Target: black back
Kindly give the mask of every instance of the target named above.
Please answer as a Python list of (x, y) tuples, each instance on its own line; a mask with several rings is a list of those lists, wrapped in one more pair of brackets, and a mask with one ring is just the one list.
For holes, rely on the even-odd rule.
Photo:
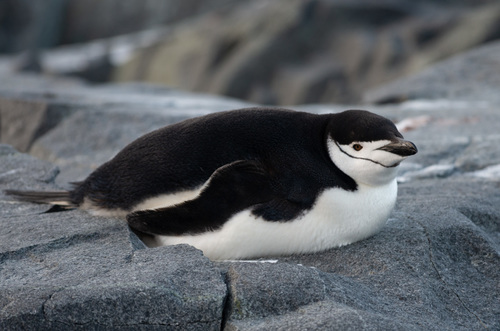
[[(326, 138), (333, 130), (340, 132), (345, 128), (335, 120), (344, 113), (320, 115), (281, 109), (263, 108), (246, 109), (216, 113), (180, 122), (152, 132), (136, 140), (127, 146), (110, 161), (104, 164), (95, 171), (71, 193), (73, 202), (79, 205), (85, 197), (104, 208), (121, 208), (127, 210), (143, 200), (160, 194), (177, 192), (198, 187), (204, 183), (217, 168), (238, 160), (251, 160), (260, 162), (269, 171), (272, 188), (278, 198), (266, 204), (261, 204), (254, 209), (254, 213), (271, 220), (291, 219), (303, 210), (312, 207), (317, 195), (327, 187), (341, 187), (347, 190), (356, 190), (356, 183), (336, 167), (330, 159), (326, 146)], [(286, 211), (276, 212), (276, 207), (287, 204)]]

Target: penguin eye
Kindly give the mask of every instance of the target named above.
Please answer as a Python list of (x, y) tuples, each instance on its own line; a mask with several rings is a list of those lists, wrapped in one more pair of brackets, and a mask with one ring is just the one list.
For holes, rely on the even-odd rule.
[(359, 144), (355, 144), (354, 143), (353, 148), (355, 151), (360, 151), (363, 147), (363, 146)]

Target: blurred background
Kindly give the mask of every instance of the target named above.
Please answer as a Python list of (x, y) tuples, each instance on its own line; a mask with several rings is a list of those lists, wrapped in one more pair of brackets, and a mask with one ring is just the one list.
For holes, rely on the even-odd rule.
[(500, 38), (500, 0), (203, 0), (0, 0), (0, 64), (4, 70), (34, 71), (46, 74), (77, 76), (94, 83), (140, 81), (164, 85), (178, 89), (224, 95), (262, 104), (279, 105), (322, 103), (360, 103), (364, 91), (419, 71), (433, 63), (487, 42)]

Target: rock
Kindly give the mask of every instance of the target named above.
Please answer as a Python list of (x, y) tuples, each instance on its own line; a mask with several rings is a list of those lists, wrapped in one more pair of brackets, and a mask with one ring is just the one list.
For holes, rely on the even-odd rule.
[(262, 104), (345, 103), (360, 102), (363, 91), (403, 76), (417, 72), (430, 64), (485, 42), (497, 39), (499, 35), (497, 22), (500, 17), (500, 6), (493, 1), (476, 6), (468, 2), (446, 6), (442, 2), (382, 1), (296, 1), (283, 0), (277, 1), (260, 0), (241, 4), (222, 11), (215, 11), (191, 21), (176, 24), (174, 29), (161, 40), (137, 52), (131, 60), (117, 67), (114, 77), (117, 81), (138, 80), (162, 84), (188, 90), (226, 95)]
[[(21, 154), (12, 147), (4, 144), (0, 144), (0, 157), (2, 165), (0, 168), (0, 190), (11, 189), (29, 189), (38, 190), (46, 188), (55, 189), (53, 182), (60, 170), (52, 164), (42, 161), (36, 161), (33, 157), (23, 154)], [(32, 204), (14, 204), (4, 199), (0, 199), (0, 213), (2, 220), (2, 232), (5, 237), (6, 230), (10, 225), (7, 223), (9, 219), (17, 214), (33, 214), (46, 210), (47, 206), (36, 205)], [(3, 248), (5, 243), (2, 241), (0, 244)]]
[[(359, 103), (366, 90), (419, 71), (433, 63), (499, 37), (500, 6), (495, 0), (446, 2), (438, 1), (375, 1), (282, 0), (278, 1), (260, 0), (249, 2), (235, 0), (185, 1), (181, 2), (152, 0), (145, 6), (142, 1), (130, 0), (125, 7), (119, 0), (90, 1), (86, 0), (39, 0), (31, 7), (24, 1), (4, 1), (4, 10), (14, 13), (5, 17), (5, 32), (0, 26), (0, 49), (4, 40), (6, 50), (25, 51), (10, 65), (20, 69), (77, 76), (93, 82), (118, 81), (145, 81), (193, 91), (220, 94), (262, 104), (344, 103)], [(25, 18), (32, 14), (32, 21)]]
[[(376, 235), (360, 242), (320, 253), (277, 257), (252, 261), (209, 261), (197, 250), (186, 245), (149, 249), (118, 219), (92, 216), (79, 210), (44, 213), (49, 207), (18, 202), (0, 194), (0, 328), (91, 329), (216, 329), (239, 330), (337, 329), (356, 330), (465, 330), (500, 329), (500, 288), (500, 209), (500, 162), (498, 154), (500, 117), (494, 99), (484, 99), (483, 89), (472, 90), (461, 99), (445, 99), (463, 83), (454, 79), (432, 100), (417, 99), (397, 104), (362, 106), (400, 124), (406, 138), (416, 143), (420, 151), (403, 164), (397, 204), (384, 229)], [(76, 169), (68, 179), (83, 175), (144, 131), (189, 117), (245, 104), (238, 101), (188, 93), (140, 84), (88, 86), (42, 90), (33, 84), (26, 93), (0, 87), (0, 99), (33, 100), (48, 92), (55, 96), (50, 101), (74, 110), (43, 135), (34, 140), (31, 150), (55, 163), (39, 160), (0, 144), (0, 189), (53, 189), (60, 186), (56, 179)], [(484, 69), (498, 51), (496, 46), (476, 50), (474, 67)], [(305, 105), (297, 108), (317, 113), (342, 111), (343, 107), (332, 105)], [(457, 70), (455, 62), (442, 62), (442, 73)], [(429, 75), (429, 85), (437, 78)], [(63, 172), (58, 177), (56, 163)], [(477, 77), (478, 86), (484, 83)]]
[(445, 99), (459, 107), (469, 107), (466, 103), (459, 101), (480, 101), (476, 106), (483, 107), (487, 104), (497, 103), (500, 99), (496, 87), (500, 84), (499, 67), (500, 61), (496, 55), (500, 50), (500, 42), (493, 42), (439, 63), (411, 77), (395, 81), (367, 92), (364, 97), (365, 101), (369, 103), (396, 103), (407, 100), (424, 99)]
[(220, 267), (227, 268), (226, 279), (229, 284), (230, 293), (227, 314), (231, 321), (235, 321), (280, 315), (290, 311), (296, 310), (303, 306), (324, 300), (326, 296), (325, 284), (321, 278), (318, 271), (310, 268), (291, 264), (276, 264), (263, 261), (241, 263), (235, 262), (225, 263)]
[(220, 326), (226, 291), (226, 287), (219, 271), (198, 251), (188, 247), (177, 246), (166, 249), (150, 251), (141, 250), (134, 252), (127, 263), (122, 263), (121, 267), (110, 269), (101, 277), (86, 277), (76, 285), (55, 292), (44, 305), (44, 317), (56, 326), (64, 328), (65, 325), (78, 325), (108, 327), (114, 328), (147, 326), (183, 330), (218, 330)]
[(186, 0), (181, 3), (176, 1), (154, 0), (149, 0), (146, 5), (140, 0), (129, 0), (125, 6), (120, 0), (91, 1), (87, 0), (8, 0), (0, 2), (0, 12), (9, 14), (0, 16), (0, 52), (17, 52), (36, 47), (48, 48), (63, 44), (70, 44), (83, 42), (144, 30), (173, 22), (211, 10), (224, 7), (230, 4), (237, 4), (240, 0), (214, 0), (206, 1)]
[[(4, 14), (0, 19), (0, 52), (7, 53), (18, 52), (34, 46), (39, 35), (40, 20), (35, 18), (42, 16), (44, 7), (46, 1), (30, 1), (22, 0), (18, 1), (10, 0), (0, 2), (0, 12), (5, 13), (9, 13), (9, 15)], [(50, 46), (48, 45), (39, 45), (42, 46)]]
[[(103, 85), (98, 88), (83, 85), (77, 81), (64, 79), (42, 79), (28, 74), (14, 75), (5, 75), (10, 84), (0, 84), (0, 142), (13, 144), (17, 148), (54, 163), (63, 170), (57, 181), (60, 186), (65, 186), (69, 182), (83, 179), (98, 166), (111, 158), (114, 154), (139, 136), (158, 128), (189, 117), (203, 115), (213, 111), (241, 108), (250, 105), (238, 100), (184, 92), (157, 86), (128, 84)], [(67, 144), (71, 141), (78, 141), (78, 144)]]
[(56, 107), (49, 107), (48, 103), (43, 100), (27, 100), (2, 98), (0, 101), (0, 129), (1, 141), (12, 145), (21, 151), (28, 151), (34, 141), (52, 128), (63, 118), (67, 115), (67, 111)]
[[(58, 98), (58, 91), (63, 90), (70, 93), (74, 89), (83, 85), (82, 81), (66, 78), (58, 78), (48, 77), (30, 74), (13, 74), (5, 71), (3, 74), (4, 79), (0, 81), (0, 141), (12, 145), (19, 150), (24, 152), (29, 150), (34, 141), (53, 128), (66, 117), (73, 113), (75, 110), (62, 104)], [(65, 102), (71, 102), (71, 96)]]
[(500, 135), (483, 136), (474, 136), (470, 144), (461, 156), (457, 159), (456, 163), (459, 168), (465, 172), (467, 172), (485, 168), (491, 166), (500, 164), (500, 151), (496, 148), (497, 144), (500, 140)]
[[(71, 0), (67, 6), (67, 13), (68, 25), (62, 34), (61, 43), (73, 43), (114, 36), (147, 29), (161, 25), (165, 25), (212, 10), (238, 4), (242, 0), (212, 0), (206, 1), (186, 0), (181, 2), (169, 0), (149, 0), (147, 4), (140, 0), (132, 0), (125, 5), (119, 0), (90, 1), (86, 0)], [(113, 15), (108, 14), (113, 11)]]
[[(494, 183), (482, 180), (442, 179), (437, 186), (435, 180), (423, 180), (401, 185), (396, 211), (382, 232), (367, 240), (323, 253), (279, 258), (279, 262), (274, 264), (254, 263), (250, 268), (245, 264), (235, 266), (248, 272), (243, 278), (237, 272), (230, 286), (235, 317), (231, 317), (227, 325), (229, 330), (284, 330), (299, 327), (303, 329), (373, 329), (377, 330), (466, 329), (499, 328), (497, 318), (500, 308), (495, 302), (500, 278), (496, 270), (500, 262), (499, 211), (498, 181)], [(297, 299), (303, 305), (292, 308), (283, 313), (278, 309), (265, 309), (268, 301), (286, 299), (292, 307)], [(287, 290), (290, 274), (299, 275), (299, 280), (291, 283), (297, 290)], [(307, 274), (308, 281), (300, 280), (300, 274)], [(283, 271), (288, 276), (280, 276)]]
[[(179, 246), (148, 250), (127, 227), (123, 221), (118, 219), (95, 217), (80, 211), (53, 213), (40, 213), (48, 207), (14, 202), (0, 193), (2, 229), (0, 236), (0, 306), (0, 328), (5, 329), (29, 329), (33, 328), (52, 329), (165, 327), (182, 330), (214, 330), (220, 328), (226, 293), (226, 286), (219, 270), (196, 249), (186, 246)], [(0, 179), (2, 190), (8, 188), (50, 188), (49, 182), (54, 178), (52, 166), (2, 146), (0, 160), (2, 172)]]

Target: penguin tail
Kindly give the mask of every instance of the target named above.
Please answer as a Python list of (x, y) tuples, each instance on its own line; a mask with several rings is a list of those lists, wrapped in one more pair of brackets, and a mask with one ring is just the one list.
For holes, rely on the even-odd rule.
[(72, 199), (70, 191), (30, 191), (10, 190), (6, 190), (3, 192), (7, 195), (12, 196), (17, 200), (22, 201), (43, 204), (48, 204), (60, 206), (64, 209), (76, 208), (78, 205)]

